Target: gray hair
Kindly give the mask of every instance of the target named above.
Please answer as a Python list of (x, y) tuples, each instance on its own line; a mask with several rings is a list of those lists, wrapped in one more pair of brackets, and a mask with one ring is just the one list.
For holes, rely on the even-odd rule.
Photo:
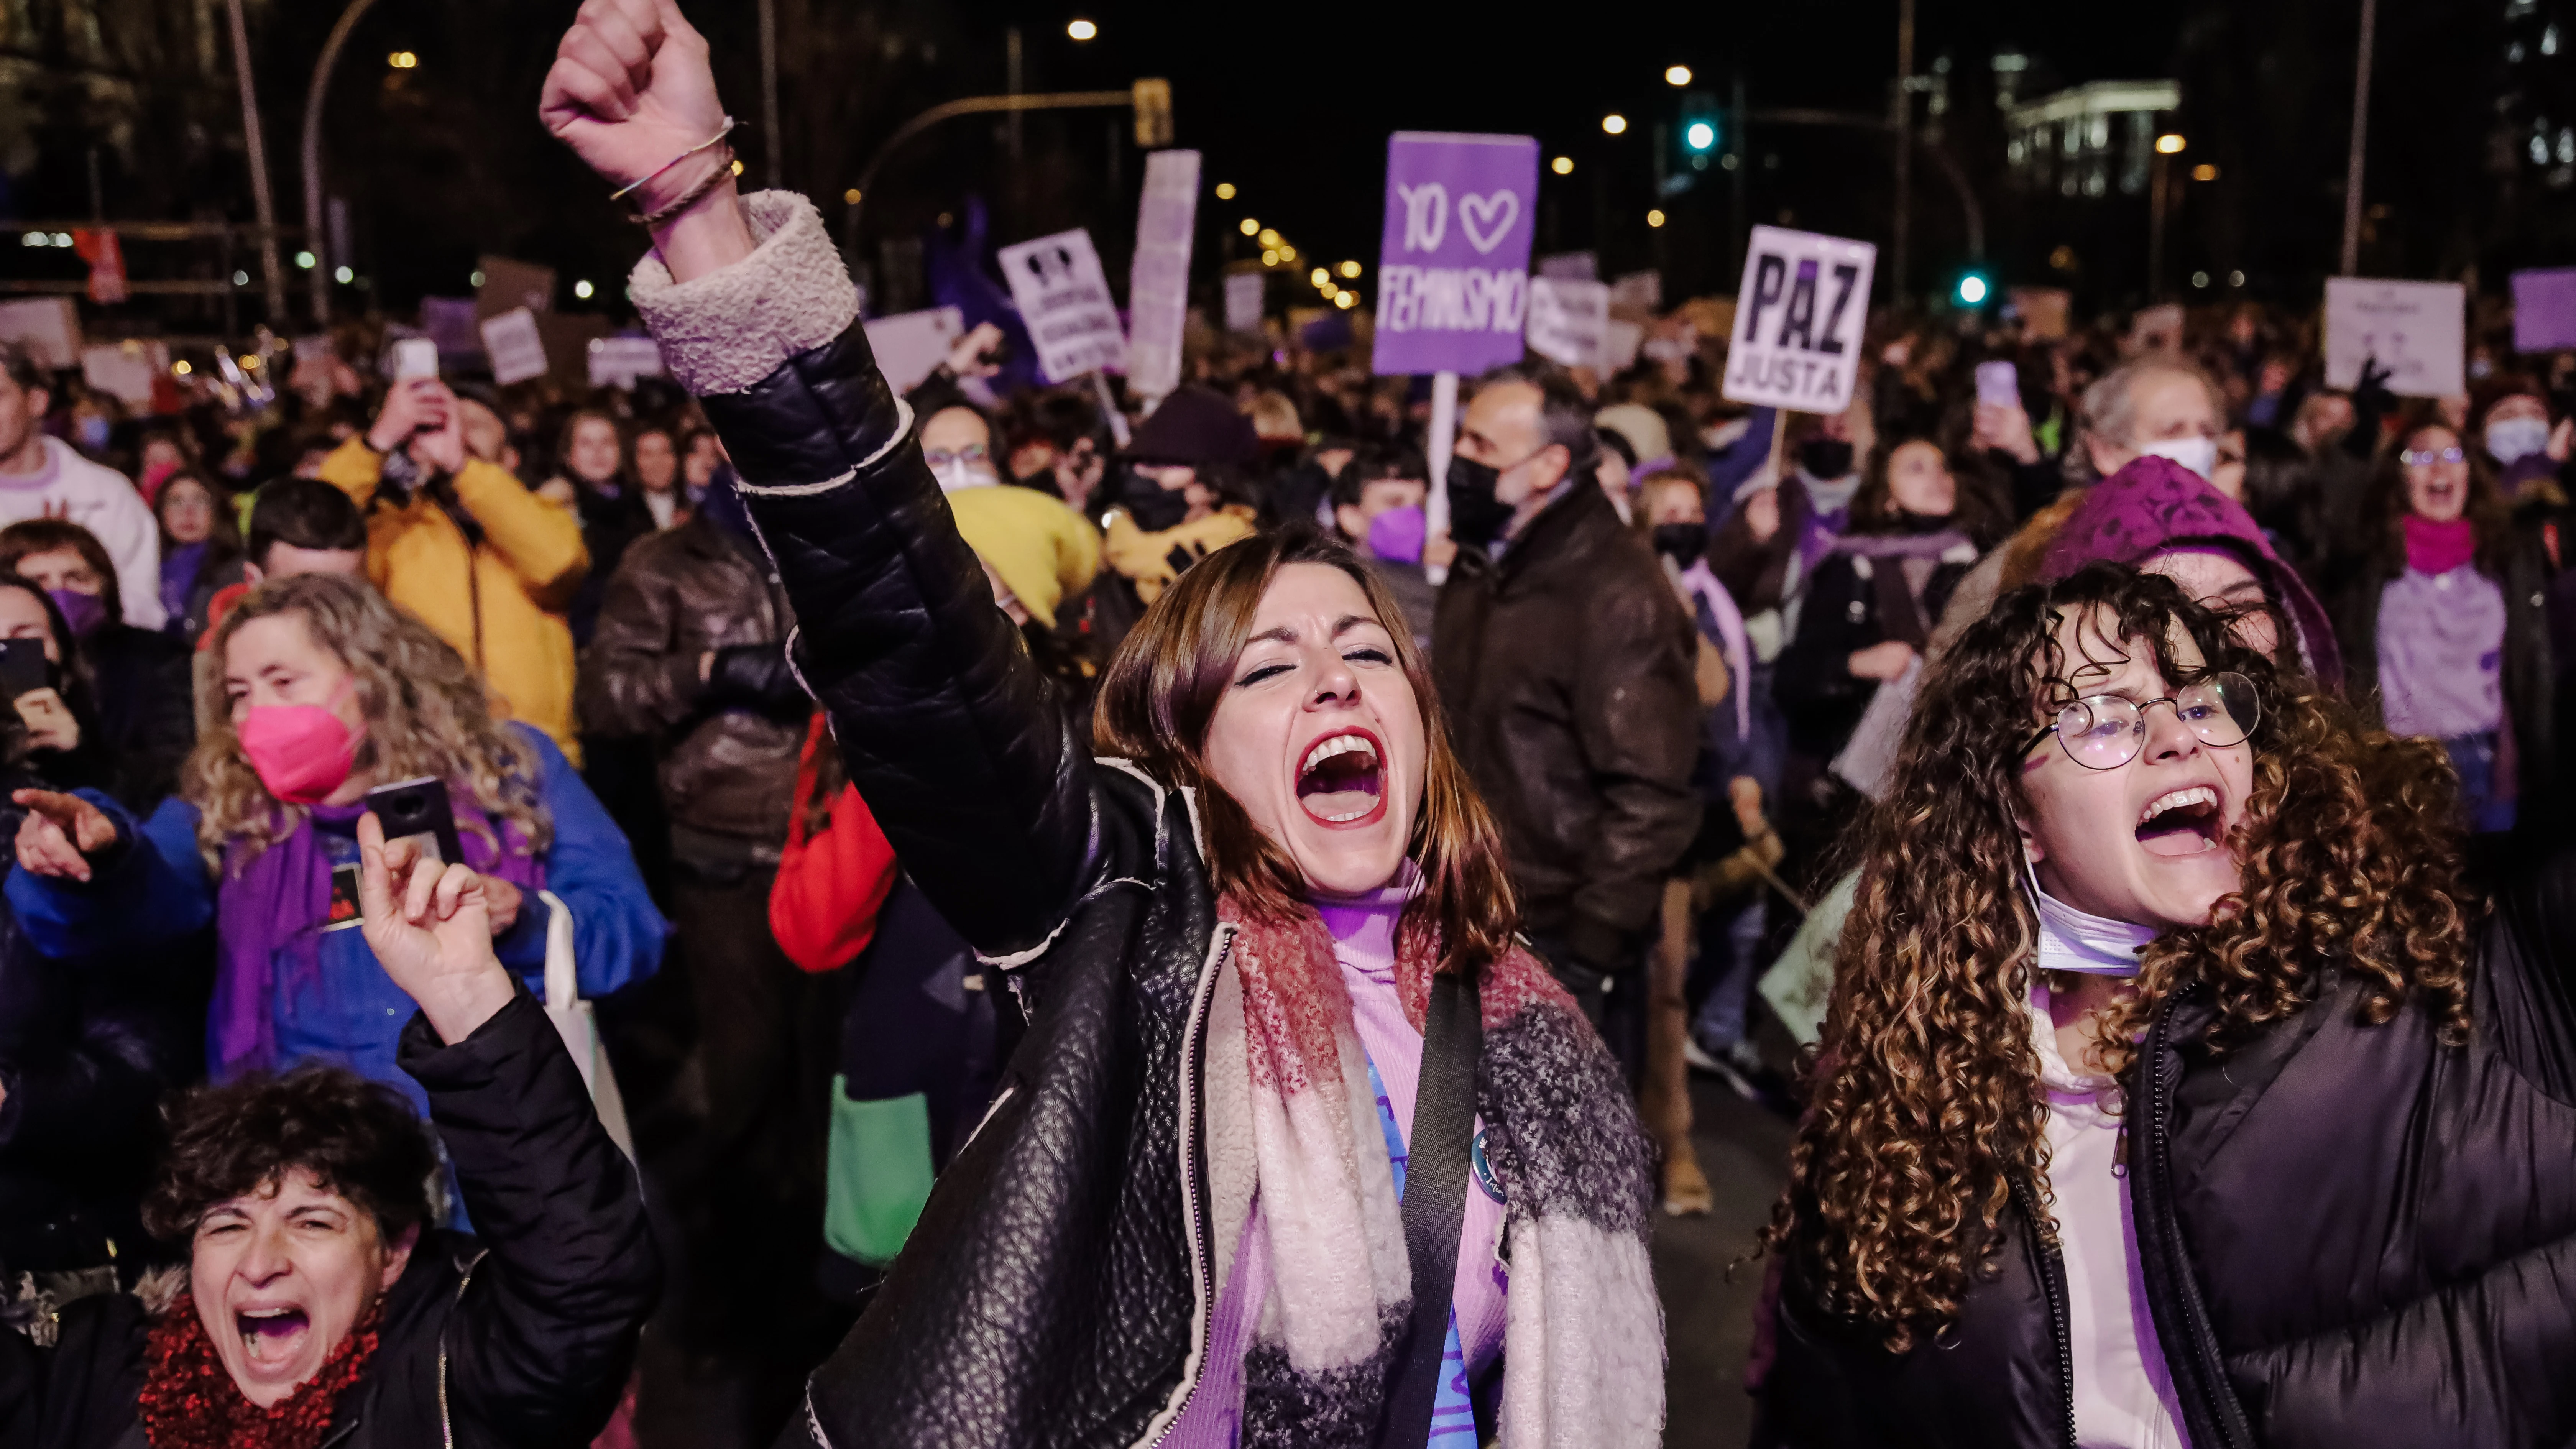
[(2094, 382), (2085, 392), (2080, 405), (2086, 433), (2121, 447), (2135, 446), (2135, 395), (2141, 382), (2152, 376), (2168, 375), (2188, 378), (2202, 386), (2214, 414), (2224, 417), (2226, 409), (2222, 393), (2211, 377), (2196, 364), (2175, 356), (2149, 354), (2127, 361)]
[(1588, 475), (1597, 463), (1599, 448), (1592, 408), (1566, 370), (1552, 362), (1534, 359), (1496, 367), (1476, 379), (1475, 393), (1500, 384), (1517, 383), (1533, 387), (1540, 392), (1539, 425), (1543, 446), (1563, 446), (1569, 454), (1568, 476)]

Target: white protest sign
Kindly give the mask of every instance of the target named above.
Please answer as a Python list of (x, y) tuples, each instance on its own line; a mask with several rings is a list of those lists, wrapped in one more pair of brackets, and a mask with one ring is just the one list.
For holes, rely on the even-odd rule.
[(128, 404), (140, 407), (151, 403), (154, 381), (169, 366), (165, 344), (130, 341), (123, 343), (85, 346), (80, 357), (84, 380), (90, 388), (113, 395)]
[(1195, 150), (1160, 150), (1148, 154), (1140, 205), (1130, 289), (1131, 324), (1127, 365), (1130, 389), (1145, 396), (1164, 396), (1175, 390), (1180, 382), (1182, 338), (1187, 318), (1187, 290), (1201, 158)]
[(1239, 334), (1257, 334), (1261, 332), (1264, 307), (1265, 278), (1263, 273), (1248, 271), (1228, 274), (1224, 279), (1224, 310), (1226, 331)]
[(1566, 367), (1603, 368), (1608, 354), (1607, 332), (1611, 290), (1609, 283), (1538, 276), (1529, 280), (1526, 338), (1529, 348)]
[(1049, 382), (1064, 383), (1096, 370), (1122, 370), (1126, 359), (1125, 337), (1101, 264), (1087, 230), (1076, 229), (1001, 248), (997, 256)]
[(549, 370), (546, 352), (533, 313), (526, 307), (516, 307), (495, 315), (480, 323), (480, 330), (496, 383), (505, 386), (542, 376)]
[(616, 336), (593, 339), (589, 344), (587, 358), (589, 378), (592, 387), (611, 387), (631, 390), (638, 377), (662, 376), (664, 369), (658, 346), (651, 337)]
[(1839, 413), (1850, 404), (1861, 353), (1875, 259), (1875, 246), (1864, 242), (1758, 225), (1751, 230), (1722, 395), (1732, 401), (1812, 413)]
[(1534, 270), (1538, 276), (1559, 280), (1588, 281), (1598, 280), (1597, 256), (1594, 252), (1584, 251), (1550, 255), (1535, 259)]
[(1603, 367), (1609, 373), (1623, 372), (1636, 363), (1646, 330), (1642, 324), (1613, 318), (1604, 330), (1605, 353)]
[(82, 336), (76, 304), (68, 297), (54, 296), (0, 301), (0, 339), (23, 348), (40, 367), (66, 370), (79, 364), (82, 347)]
[(1630, 309), (1649, 314), (1659, 311), (1662, 306), (1662, 279), (1659, 271), (1649, 270), (1622, 275), (1612, 283), (1612, 304), (1614, 308)]
[(2357, 386), (2365, 358), (2389, 372), (2388, 390), (2403, 396), (2440, 397), (2464, 394), (2465, 287), (2458, 283), (2329, 278), (2327, 283), (2325, 352), (2327, 385), (2341, 390)]
[(961, 310), (950, 306), (868, 319), (863, 326), (880, 370), (896, 394), (906, 393), (923, 382), (945, 359), (965, 331)]

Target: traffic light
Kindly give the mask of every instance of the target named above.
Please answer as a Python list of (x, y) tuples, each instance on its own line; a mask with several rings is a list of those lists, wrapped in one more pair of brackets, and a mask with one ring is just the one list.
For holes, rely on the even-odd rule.
[(1680, 144), (1680, 162), (1689, 171), (1706, 171), (1719, 151), (1724, 138), (1724, 113), (1712, 92), (1692, 91), (1682, 97), (1676, 133)]
[(1174, 140), (1170, 84), (1167, 79), (1147, 78), (1134, 81), (1131, 91), (1135, 141), (1140, 148), (1152, 149), (1171, 146)]
[(1967, 308), (1981, 307), (1991, 298), (1993, 291), (1991, 279), (1981, 271), (1969, 270), (1959, 276), (1954, 289), (1954, 299), (1959, 306)]

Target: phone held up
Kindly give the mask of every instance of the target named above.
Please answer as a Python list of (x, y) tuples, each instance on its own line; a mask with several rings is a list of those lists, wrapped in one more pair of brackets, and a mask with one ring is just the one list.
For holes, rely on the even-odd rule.
[(396, 380), (437, 377), (439, 373), (439, 359), (436, 342), (429, 337), (399, 338), (393, 344), (393, 373)]
[[(367, 808), (377, 816), (388, 845), (404, 839), (416, 840), (424, 851), (444, 864), (460, 863), (464, 858), (446, 784), (437, 778), (425, 776), (374, 787), (364, 796)], [(361, 925), (361, 910), (358, 892), (359, 867), (354, 862), (333, 868), (330, 906), (322, 930), (335, 931)]]
[(9, 701), (14, 701), (33, 691), (49, 687), (52, 682), (52, 669), (44, 651), (44, 640), (29, 638), (0, 639), (0, 693)]
[(2017, 408), (2021, 403), (2016, 365), (2010, 361), (1990, 361), (1977, 365), (1974, 374), (1975, 395), (1977, 403)]

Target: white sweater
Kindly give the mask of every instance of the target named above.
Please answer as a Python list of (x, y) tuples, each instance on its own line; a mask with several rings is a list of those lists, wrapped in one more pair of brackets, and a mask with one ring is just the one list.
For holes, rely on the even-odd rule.
[(0, 526), (38, 517), (58, 517), (83, 526), (98, 538), (115, 564), (125, 623), (157, 631), (167, 620), (160, 598), (158, 526), (134, 485), (121, 473), (87, 460), (58, 439), (44, 439), (45, 464), (33, 475), (0, 474)]

